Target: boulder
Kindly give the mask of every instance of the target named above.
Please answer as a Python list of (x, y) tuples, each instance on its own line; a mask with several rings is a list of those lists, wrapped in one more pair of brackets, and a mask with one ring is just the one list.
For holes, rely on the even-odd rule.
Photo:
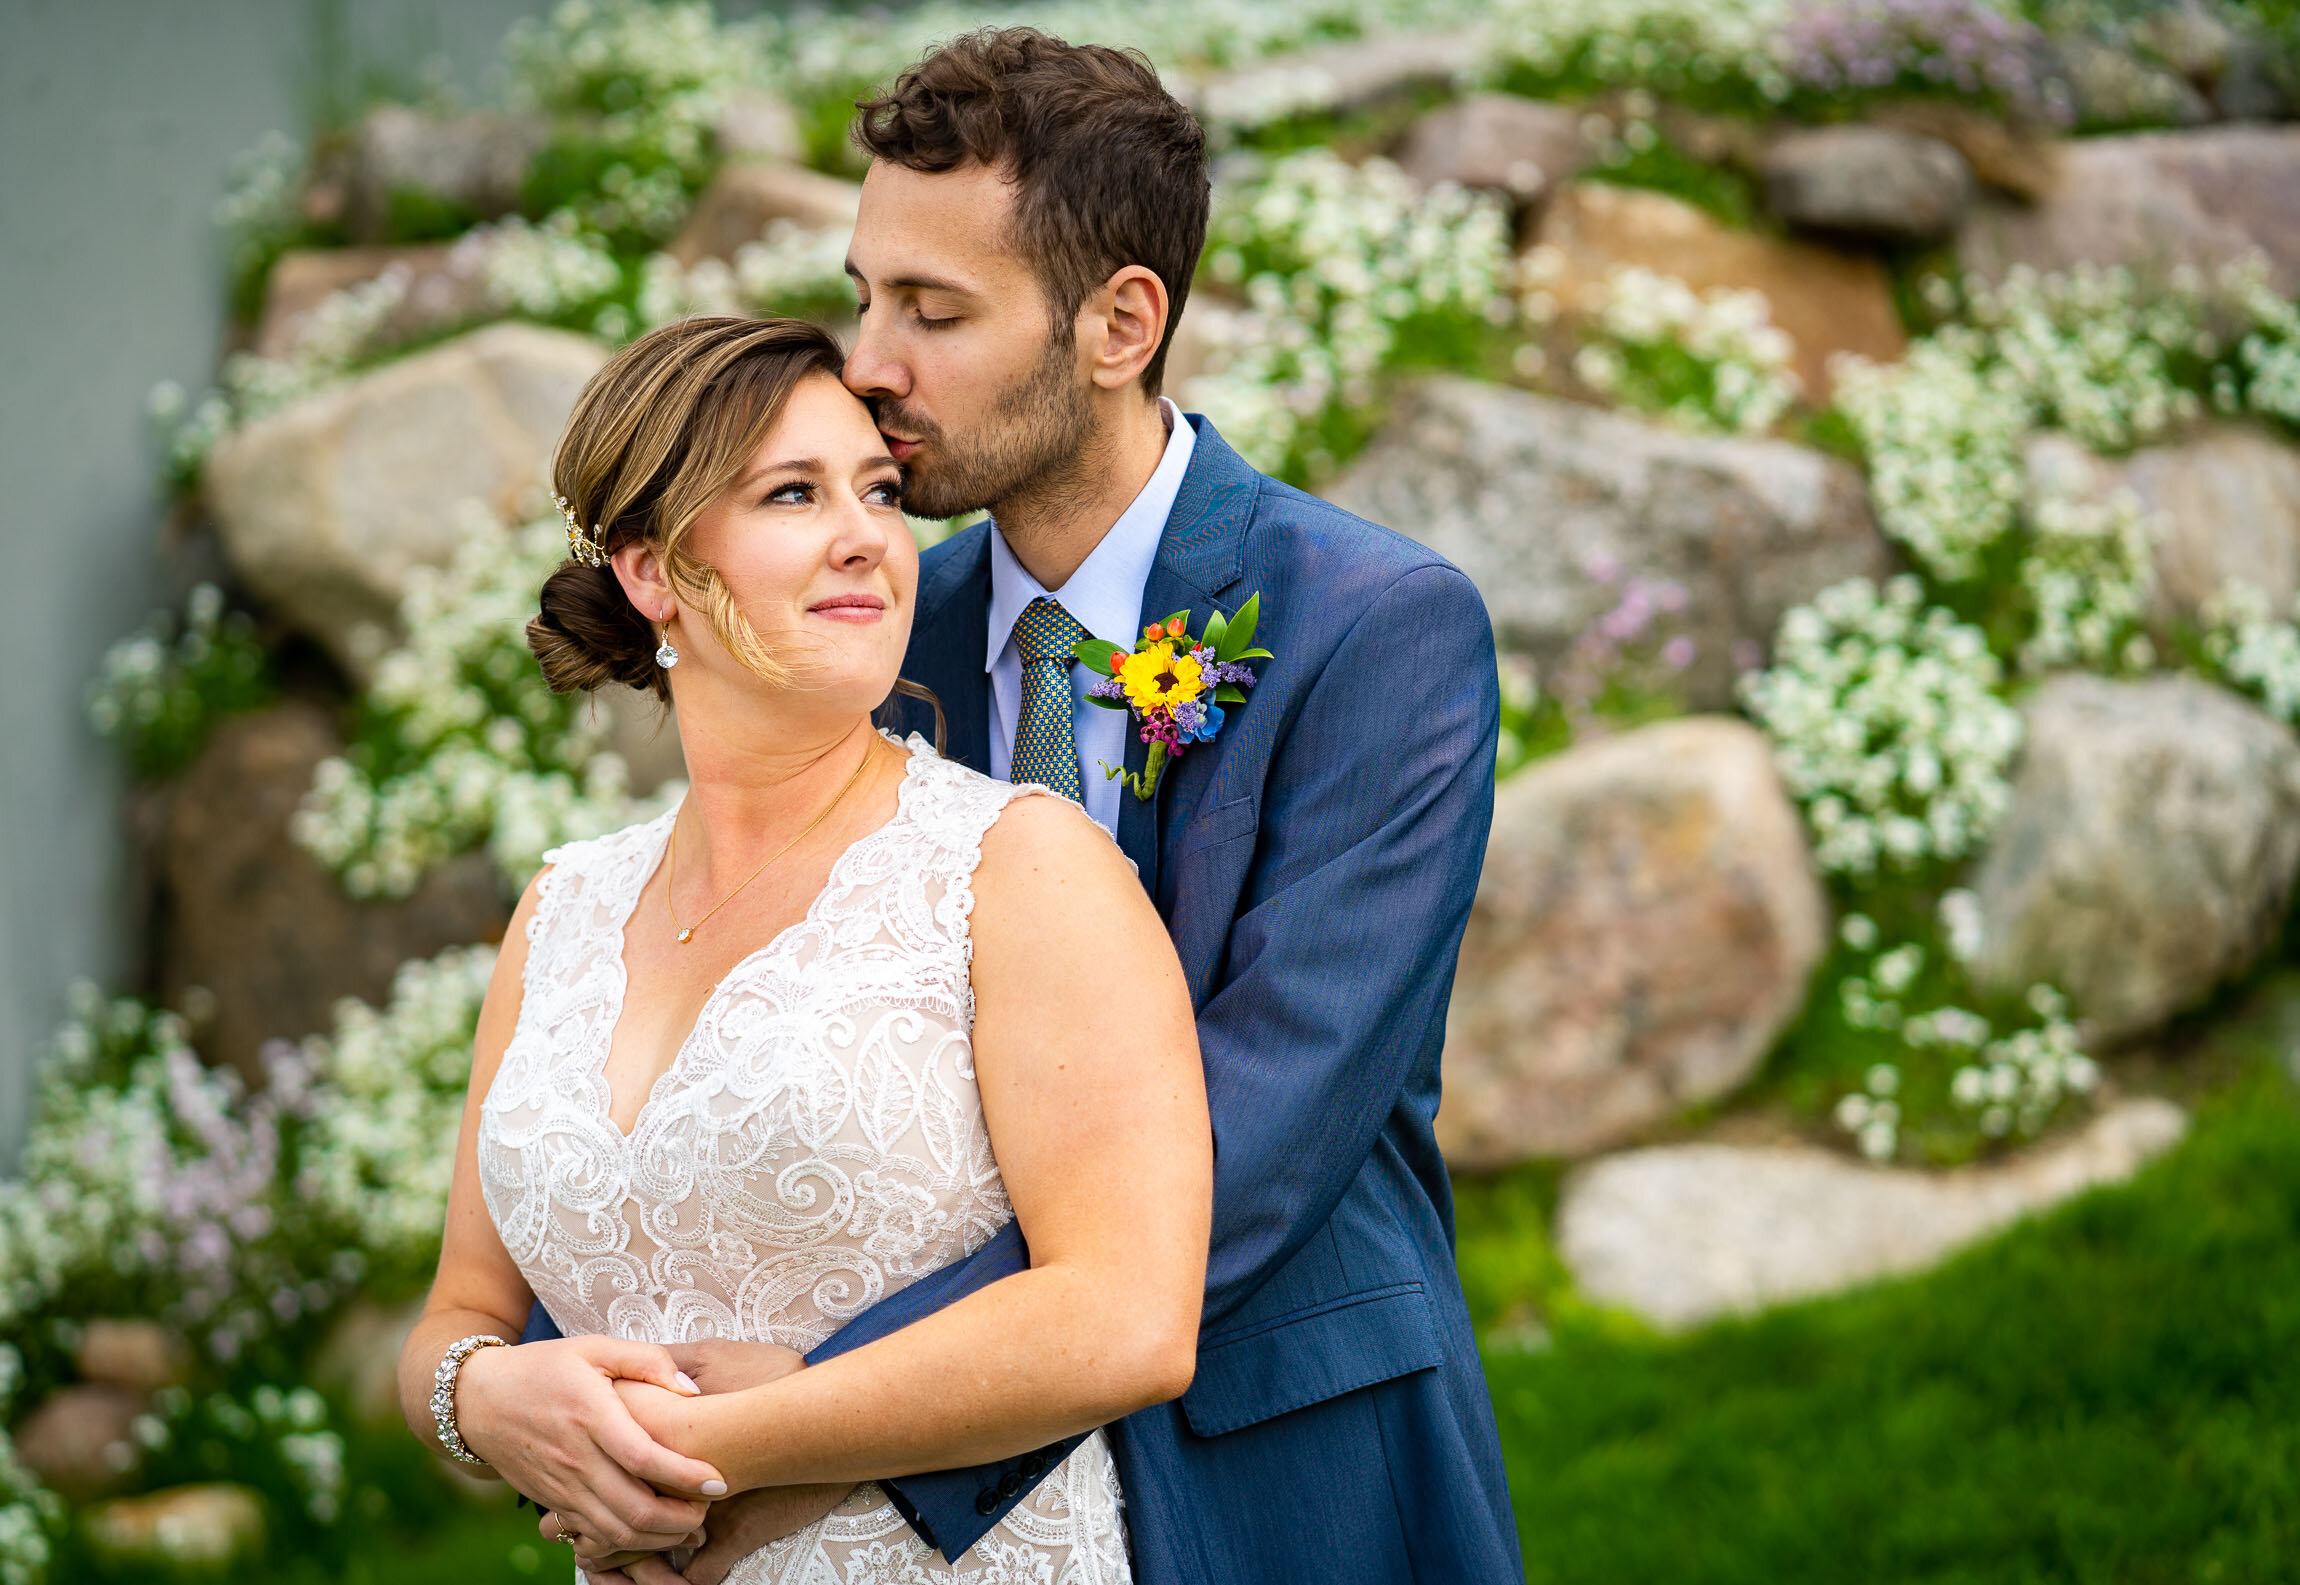
[(344, 1402), (358, 1421), (373, 1426), (395, 1426), (401, 1422), (397, 1375), (400, 1356), (410, 1332), (423, 1313), (424, 1301), (418, 1299), (388, 1308), (362, 1298), (349, 1306), (332, 1326), (309, 1368), (310, 1383)]
[(588, 695), (587, 710), (605, 726), (604, 748), (623, 759), (628, 773), (630, 791), (634, 797), (648, 797), (670, 780), (686, 778), (686, 769), (676, 721), (670, 708), (658, 702), (651, 694), (623, 687), (611, 687)]
[(2236, 122), (2289, 120), (2296, 109), (2296, 86), (2300, 86), (2300, 63), (2286, 50), (2259, 35), (2247, 34), (2234, 38), (2212, 92), (2213, 105), (2223, 120)]
[(1582, 129), (1583, 113), (1570, 107), (1501, 93), (1479, 93), (1430, 111), (1413, 124), (1395, 156), (1405, 174), (1426, 187), (1447, 180), (1466, 187), (1501, 190), (1520, 204), (1531, 202), (1572, 178), (1595, 154)]
[(1963, 156), (1941, 140), (1890, 128), (1842, 124), (1793, 133), (1776, 141), (1767, 152), (1764, 174), (1768, 204), (1791, 227), (1907, 245), (1933, 241), (1954, 231), (1971, 200), (1974, 180)]
[(797, 112), (787, 99), (754, 87), (745, 87), (728, 94), (715, 123), (716, 150), (725, 160), (772, 161), (798, 165), (805, 158), (804, 134)]
[(2201, 0), (2173, 0), (2147, 8), (2126, 26), (2127, 38), (2177, 76), (2190, 81), (2209, 82), (2221, 76), (2236, 38), (2231, 26)]
[(279, 358), (293, 352), (315, 309), (334, 294), (375, 279), (396, 268), (406, 275), (405, 293), (376, 336), (381, 344), (395, 343), (453, 327), (484, 316), (490, 306), (475, 252), (443, 244), (293, 250), (281, 256), (269, 275), (252, 349), (261, 356)]
[(1697, 707), (1728, 708), (1739, 668), (1757, 662), (1786, 610), (1845, 577), (1884, 575), (1891, 558), (1870, 514), (1862, 476), (1841, 458), (1779, 440), (1694, 436), (1597, 407), (1441, 375), (1403, 395), (1388, 427), (1326, 492), (1335, 503), (1425, 542), (1466, 571), (1483, 594), (1503, 643), (1548, 667), (1623, 596), (1600, 572), (1674, 583), (1686, 592), (1676, 626), (1695, 646), (1680, 683)]
[(1687, 717), (1576, 747), (1528, 768), (1499, 787), (1488, 854), (1462, 950), (1448, 1023), (1438, 1140), (1456, 1167), (1492, 1167), (1536, 1157), (1581, 1155), (1624, 1141), (1688, 1104), (1718, 1098), (1748, 1079), (1804, 1003), (1808, 978), (1826, 950), (1827, 904), (1765, 738), (1747, 723), (1722, 717)]
[(1995, 114), (1950, 98), (1934, 96), (1881, 101), (1868, 107), (1863, 116), (1870, 124), (1934, 138), (1951, 146), (1962, 155), (1980, 183), (2020, 197), (2033, 198), (2049, 191), (2057, 177), (2060, 142), (2036, 126), (2009, 122)]
[(428, 874), (412, 897), (399, 901), (354, 901), (319, 863), (291, 841), (287, 828), (322, 759), (343, 749), (325, 713), (311, 704), (292, 702), (222, 723), (169, 801), (161, 857), (157, 927), (161, 989), (169, 1003), (213, 1010), (194, 1023), (194, 1037), (206, 1055), (259, 1078), (261, 1047), (270, 1038), (294, 1039), (331, 1028), (337, 999), (352, 995), (381, 1006), (398, 965), (465, 943), (499, 938), (509, 917), (498, 880), (484, 854), (467, 855)]
[(2189, 676), (2164, 676), (2129, 683), (2072, 673), (2047, 681), (2028, 702), (2026, 748), (2010, 806), (1976, 875), (1982, 935), (1972, 969), (1980, 984), (2012, 993), (2042, 980), (2066, 990), (2099, 1039), (2113, 1041), (2151, 1029), (2245, 971), (2277, 936), (2300, 862), (2300, 749), (2290, 729), (2238, 696)]
[(1708, 1142), (1661, 1146), (1613, 1155), (1579, 1168), (1565, 1182), (1558, 1215), (1557, 1245), (1585, 1297), (1634, 1311), (1658, 1327), (1676, 1329), (1928, 1268), (1988, 1234), (2094, 1187), (2124, 1180), (2180, 1139), (2187, 1121), (2180, 1107), (2158, 1098), (2136, 1098), (2109, 1107), (2073, 1137), (2003, 1162), (1941, 1173), (1861, 1164), (1840, 1154), (1808, 1145), (1744, 1146)]
[(2226, 126), (2072, 140), (2060, 153), (2061, 173), (2048, 195), (2032, 206), (1986, 197), (1975, 204), (1957, 238), (1956, 249), (1964, 269), (1998, 278), (2017, 263), (2052, 272), (2087, 263), (2157, 274), (2185, 265), (2209, 272), (2257, 250), (2267, 256), (2279, 291), (2300, 293), (2300, 126)]
[(2026, 467), (2033, 489), (2049, 489), (2095, 502), (2128, 489), (2154, 517), (2156, 616), (2165, 625), (2200, 621), (2208, 604), (2233, 581), (2261, 590), (2274, 612), (2288, 612), (2300, 590), (2300, 450), (2251, 425), (2214, 421), (2173, 443), (2141, 448), (2123, 459), (2102, 458), (2063, 433), (2040, 433), (2026, 444)]
[(145, 1411), (144, 1395), (108, 1385), (88, 1384), (64, 1387), (48, 1396), (14, 1432), (16, 1458), (43, 1483), (71, 1501), (85, 1501), (118, 1489), (131, 1479), (142, 1463), (142, 1449), (134, 1434), (134, 1421)]
[(88, 1536), (97, 1551), (118, 1562), (143, 1562), (167, 1570), (216, 1568), (256, 1550), (264, 1534), (265, 1514), (260, 1495), (246, 1487), (226, 1482), (175, 1487), (144, 1496), (114, 1500), (89, 1513), (86, 1522)]
[(190, 1377), (190, 1354), (182, 1337), (159, 1322), (146, 1319), (95, 1319), (84, 1324), (74, 1358), (80, 1377), (87, 1382), (117, 1387), (133, 1393), (148, 1394), (164, 1387), (186, 1385)]
[(357, 673), (394, 621), (412, 567), (445, 564), (467, 522), (454, 508), (475, 497), (509, 520), (544, 480), (548, 458), (581, 388), (609, 355), (598, 343), (564, 332), (506, 321), (381, 367), (256, 420), (221, 441), (209, 458), (204, 482), (226, 549), (246, 582), (288, 621)]
[(2214, 106), (2195, 88), (2175, 74), (2137, 59), (2130, 51), (2079, 34), (2055, 42), (2070, 88), (2076, 122), (2079, 126), (2109, 128), (2159, 124), (2199, 126), (2214, 119)]
[(1552, 289), (1561, 308), (1570, 313), (1596, 310), (1609, 272), (1615, 265), (1634, 265), (1682, 280), (1699, 292), (1719, 287), (1762, 292), (1771, 305), (1773, 322), (1796, 344), (1794, 366), (1807, 397), (1818, 403), (1828, 393), (1828, 360), (1839, 351), (1855, 352), (1876, 361), (1897, 361), (1907, 344), (1884, 269), (1875, 258), (1801, 240), (1782, 240), (1730, 229), (1702, 210), (1662, 193), (1583, 180), (1566, 185), (1544, 209), (1533, 243), (1556, 249), (1564, 265)]
[(480, 112), (439, 116), (405, 106), (385, 104), (370, 109), (354, 134), (349, 180), (349, 220), (362, 240), (383, 241), (389, 234), (395, 204), (414, 199), (466, 220), (493, 218), (517, 209), (530, 166), (553, 134), (547, 117)]
[(697, 200), (683, 227), (665, 250), (686, 269), (709, 257), (731, 262), (743, 245), (760, 239), (772, 221), (787, 219), (808, 227), (854, 227), (861, 189), (858, 184), (789, 164), (765, 161), (742, 161), (725, 165)]
[(1190, 406), (1187, 389), (1191, 381), (1201, 375), (1220, 372), (1230, 361), (1246, 312), (1239, 300), (1204, 281), (1194, 284), (1168, 348), (1162, 390), (1183, 406)]
[(1487, 49), (1479, 30), (1434, 33), (1387, 33), (1321, 45), (1199, 78), (1180, 78), (1172, 84), (1176, 94), (1202, 118), (1219, 125), (1263, 125), (1297, 113), (1347, 113), (1363, 110), (1423, 88), (1453, 88), (1473, 72)]

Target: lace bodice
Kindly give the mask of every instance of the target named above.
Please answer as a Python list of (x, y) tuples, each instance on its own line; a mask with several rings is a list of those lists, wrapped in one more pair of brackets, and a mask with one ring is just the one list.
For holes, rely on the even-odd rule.
[[(1012, 1215), (991, 1147), (973, 1069), (970, 911), (982, 837), (1007, 803), (1023, 792), (944, 759), (914, 736), (892, 819), (846, 849), (805, 916), (737, 964), (714, 990), (626, 1136), (611, 1122), (606, 1062), (625, 990), (623, 927), (662, 856), (673, 815), (553, 851), (531, 920), (518, 1023), (481, 1110), (477, 1164), (486, 1205), (507, 1249), (562, 1332), (673, 1342), (718, 1337), (773, 1341), (805, 1352), (892, 1291), (981, 1247)], [(1112, 1585), (1128, 1578), (1115, 1475), (1099, 1432), (953, 1567), (918, 1541), (875, 1485), (864, 1485), (828, 1518), (745, 1559), (729, 1585), (936, 1580)]]

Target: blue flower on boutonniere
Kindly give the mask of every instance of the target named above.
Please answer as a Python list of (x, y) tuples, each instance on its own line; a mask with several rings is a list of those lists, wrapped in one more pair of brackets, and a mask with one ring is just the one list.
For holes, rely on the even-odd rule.
[(1141, 740), (1149, 745), (1144, 771), (1138, 775), (1104, 764), (1105, 777), (1122, 778), (1140, 801), (1152, 799), (1167, 758), (1180, 756), (1190, 744), (1211, 741), (1225, 722), (1224, 706), (1241, 704), (1257, 678), (1247, 661), (1271, 657), (1271, 652), (1250, 646), (1258, 622), (1259, 596), (1257, 592), (1230, 618), (1214, 612), (1200, 636), (1190, 636), (1188, 610), (1147, 626), (1131, 652), (1103, 640), (1087, 639), (1074, 646), (1074, 659), (1099, 675), (1086, 696), (1101, 707), (1131, 711)]

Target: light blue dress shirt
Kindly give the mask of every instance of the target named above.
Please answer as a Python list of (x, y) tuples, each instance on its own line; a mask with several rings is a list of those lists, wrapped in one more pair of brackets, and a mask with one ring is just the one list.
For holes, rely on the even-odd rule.
[[(1010, 776), (1014, 733), (1021, 714), (1020, 660), (1012, 629), (1031, 601), (1042, 596), (1053, 598), (1092, 635), (1130, 650), (1137, 633), (1141, 602), (1166, 524), (1194, 451), (1195, 432), (1170, 400), (1159, 398), (1170, 429), (1167, 446), (1149, 481), (1060, 590), (1048, 591), (1018, 562), (1000, 531), (989, 535), (991, 578), (985, 667), (990, 682), (989, 751), (991, 774), (1002, 781)], [(1073, 719), (1086, 811), (1115, 835), (1120, 811), (1121, 783), (1104, 774), (1104, 765), (1122, 766), (1132, 723), (1130, 714), (1086, 702), (1085, 691), (1093, 680), (1082, 667), (1072, 666)]]

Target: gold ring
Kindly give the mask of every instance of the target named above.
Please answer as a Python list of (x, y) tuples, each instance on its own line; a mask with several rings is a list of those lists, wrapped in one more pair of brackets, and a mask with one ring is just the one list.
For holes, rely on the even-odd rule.
[(549, 1539), (555, 1542), (561, 1542), (573, 1547), (577, 1539), (576, 1534), (554, 1510), (547, 1515), (551, 1520), (554, 1533)]

